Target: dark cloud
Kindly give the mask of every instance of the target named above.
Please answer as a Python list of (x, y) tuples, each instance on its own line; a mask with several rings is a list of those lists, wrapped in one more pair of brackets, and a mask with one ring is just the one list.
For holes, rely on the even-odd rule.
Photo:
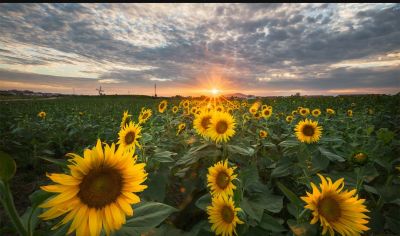
[[(208, 4), (192, 5), (190, 9), (183, 9), (184, 5), (132, 5), (55, 3), (57, 4), (0, 4), (0, 59), (3, 64), (16, 65), (49, 65), (53, 63), (75, 64), (92, 63), (94, 68), (110, 63), (117, 65), (151, 66), (153, 69), (137, 70), (113, 67), (98, 72), (98, 79), (115, 79), (121, 82), (142, 85), (163, 79), (176, 83), (187, 84), (205, 74), (209, 68), (223, 68), (225, 79), (246, 88), (256, 88), (261, 86), (279, 88), (354, 88), (358, 86), (381, 87), (399, 87), (399, 69), (392, 68), (377, 70), (373, 68), (363, 69), (335, 68), (329, 66), (344, 61), (378, 57), (390, 53), (400, 51), (400, 12), (397, 4), (385, 6), (363, 4), (356, 7), (347, 5), (329, 4), (314, 4), (306, 5), (273, 3), (269, 4)], [(24, 55), (27, 51), (15, 52), (4, 46), (11, 43), (22, 44), (38, 51), (35, 55)], [(272, 71), (289, 72), (297, 77), (259, 81), (259, 77), (271, 77)], [(94, 71), (86, 68), (80, 71), (89, 74)], [(326, 76), (316, 78), (316, 73), (322, 73)], [(53, 55), (54, 51), (58, 51), (60, 55)], [(44, 52), (44, 48), (48, 48), (49, 52)]]

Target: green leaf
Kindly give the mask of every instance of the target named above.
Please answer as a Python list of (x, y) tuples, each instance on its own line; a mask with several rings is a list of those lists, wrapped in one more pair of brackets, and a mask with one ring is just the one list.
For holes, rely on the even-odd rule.
[(178, 211), (178, 209), (168, 205), (162, 203), (154, 202), (146, 202), (135, 205), (133, 210), (134, 214), (132, 218), (128, 219), (124, 227), (123, 231), (128, 233), (134, 234), (138, 232), (144, 232), (149, 229), (156, 227), (161, 223), (171, 214)]
[(44, 191), (40, 189), (32, 193), (29, 197), (30, 200), (32, 204), (32, 207), (36, 207), (42, 203), (47, 199), (53, 195), (55, 194), (53, 193)]
[(322, 155), (328, 158), (329, 160), (334, 161), (344, 162), (345, 160), (344, 158), (340, 156), (328, 151), (324, 148), (322, 147), (320, 147), (318, 148)]
[(282, 158), (277, 162), (276, 167), (272, 170), (271, 174), (271, 178), (274, 178), (283, 177), (291, 174), (291, 168), (292, 164), (288, 159)]
[(328, 159), (317, 153), (317, 154), (312, 156), (312, 160), (313, 172), (318, 172), (322, 170), (324, 170), (328, 167), (329, 163), (329, 159)]
[(377, 136), (379, 140), (380, 140), (385, 144), (386, 144), (393, 140), (395, 133), (391, 131), (390, 131), (386, 128), (380, 128), (377, 132)]
[(55, 159), (53, 158), (41, 156), (37, 156), (40, 158), (47, 161), (62, 167), (65, 168), (66, 168), (68, 164), (66, 160)]
[(170, 157), (178, 154), (173, 152), (167, 151), (162, 151), (157, 149), (151, 158), (151, 159), (160, 162), (165, 162), (163, 163), (172, 162), (176, 161)]
[(240, 206), (244, 212), (246, 212), (247, 215), (258, 222), (260, 222), (263, 215), (264, 209), (261, 204), (259, 204), (245, 197), (242, 201)]
[(2, 151), (0, 151), (0, 180), (4, 182), (7, 182), (12, 179), (15, 174), (16, 170), (16, 164), (13, 158), (8, 154)]
[(206, 207), (211, 205), (211, 197), (210, 193), (208, 193), (204, 195), (198, 199), (195, 203), (196, 206), (201, 209), (205, 211), (206, 211)]
[(303, 207), (303, 203), (300, 198), (285, 186), (280, 182), (278, 180), (277, 183), (276, 183), (278, 187), (290, 201), (294, 204), (299, 208), (301, 208)]
[(229, 153), (238, 154), (245, 156), (250, 156), (254, 155), (254, 149), (249, 147), (241, 147), (237, 145), (227, 145), (227, 149)]
[(259, 226), (264, 229), (269, 231), (276, 232), (282, 232), (286, 231), (286, 230), (278, 220), (277, 220), (273, 217), (265, 213), (264, 214), (260, 223)]

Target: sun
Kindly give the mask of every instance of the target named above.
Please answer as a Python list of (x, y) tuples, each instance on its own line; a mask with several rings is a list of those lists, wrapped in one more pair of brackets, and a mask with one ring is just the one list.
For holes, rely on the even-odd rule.
[(211, 94), (214, 94), (212, 95), (217, 96), (220, 92), (220, 90), (216, 88), (214, 88), (210, 90)]

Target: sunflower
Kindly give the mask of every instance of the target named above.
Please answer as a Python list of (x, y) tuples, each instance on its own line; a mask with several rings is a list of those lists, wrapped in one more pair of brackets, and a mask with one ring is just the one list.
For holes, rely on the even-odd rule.
[(217, 143), (221, 141), (227, 142), (235, 133), (235, 129), (234, 131), (236, 125), (235, 120), (231, 114), (223, 112), (214, 112), (210, 120), (210, 123), (207, 129), (207, 136), (208, 136)]
[(311, 112), (314, 117), (318, 117), (321, 113), (320, 109), (313, 109), (315, 110), (311, 110), (313, 111)]
[(145, 123), (151, 116), (152, 114), (152, 110), (150, 109), (146, 109), (142, 108), (142, 110), (139, 116), (139, 124)]
[(259, 136), (262, 138), (264, 138), (268, 136), (268, 135), (267, 131), (263, 130), (262, 129), (259, 133)]
[(78, 114), (81, 116), (85, 115), (84, 114), (84, 112), (79, 112)]
[(290, 116), (290, 115), (286, 117), (286, 121), (289, 123), (291, 123), (293, 120), (293, 116)]
[(193, 122), (193, 126), (198, 134), (204, 137), (208, 136), (207, 135), (207, 128), (209, 127), (211, 118), (212, 117), (211, 113), (210, 113), (205, 110), (201, 113), (201, 114), (196, 116)]
[(160, 103), (158, 106), (158, 109), (160, 113), (164, 113), (165, 109), (166, 111), (167, 106), (167, 102), (168, 101), (164, 100), (161, 102)]
[(353, 115), (353, 111), (351, 110), (347, 110), (347, 116), (352, 117)]
[(41, 118), (42, 119), (44, 119), (46, 116), (46, 112), (42, 111), (40, 112), (39, 112), (37, 116)]
[(333, 109), (329, 108), (327, 108), (326, 111), (329, 115), (334, 115), (335, 113), (335, 111)]
[(368, 216), (363, 213), (365, 212), (369, 212), (365, 205), (363, 205), (366, 199), (359, 199), (355, 189), (350, 191), (346, 190), (342, 192), (344, 185), (344, 179), (342, 178), (333, 183), (329, 176), (325, 179), (322, 175), (318, 174), (321, 180), (320, 191), (313, 182), (311, 184), (313, 192), (300, 198), (308, 204), (304, 208), (312, 210), (313, 218), (310, 223), (315, 224), (319, 220), (323, 230), (322, 234), (326, 234), (328, 230), (331, 236), (335, 234), (334, 231), (335, 231), (342, 235), (361, 235), (365, 231), (370, 230), (366, 225), (368, 222)]
[(221, 105), (217, 105), (219, 106), (216, 106), (215, 110), (218, 112), (224, 112), (225, 110), (223, 106)]
[(245, 101), (241, 103), (242, 108), (243, 107), (247, 107), (248, 105), (249, 104)]
[(177, 106), (173, 106), (172, 111), (174, 114), (178, 112), (179, 108)]
[(50, 174), (46, 175), (56, 184), (41, 187), (44, 191), (56, 193), (56, 195), (39, 206), (42, 208), (51, 208), (40, 215), (40, 218), (47, 220), (54, 219), (66, 213), (65, 217), (52, 229), (71, 222), (67, 235), (75, 231), (77, 236), (94, 235), (101, 235), (102, 227), (107, 235), (114, 231), (119, 230), (126, 220), (126, 215), (133, 216), (132, 204), (139, 203), (141, 199), (134, 193), (142, 191), (148, 187), (141, 184), (146, 180), (147, 176), (144, 163), (136, 164), (137, 156), (133, 157), (133, 151), (125, 152), (123, 148), (119, 148), (116, 152), (114, 142), (111, 147), (107, 145), (103, 148), (99, 139), (95, 148), (84, 150), (84, 157), (71, 153), (67, 154), (70, 164), (68, 167), (70, 174)]
[(197, 107), (192, 107), (190, 110), (191, 115), (192, 114), (196, 114), (197, 111)]
[(298, 114), (298, 111), (294, 110), (294, 112), (293, 110), (291, 114), (294, 116)]
[(122, 119), (120, 126), (121, 130), (122, 129), (128, 124), (128, 118), (132, 116), (133, 115), (129, 115), (128, 112), (129, 111), (124, 111)]
[(225, 195), (231, 196), (233, 195), (233, 191), (237, 187), (232, 183), (233, 179), (236, 179), (237, 175), (234, 175), (234, 171), (237, 167), (228, 167), (228, 161), (226, 160), (224, 161), (217, 162), (214, 166), (208, 168), (207, 180), (208, 182), (207, 186), (210, 187), (212, 196), (216, 196), (222, 194), (227, 194)]
[(268, 105), (265, 104), (261, 106), (261, 110), (264, 110), (268, 108)]
[(368, 158), (368, 155), (364, 152), (361, 151), (353, 153), (352, 158), (354, 162), (361, 164), (366, 162)]
[(266, 108), (267, 109), (263, 109), (261, 113), (264, 118), (268, 118), (271, 117), (272, 113), (272, 109)]
[(296, 135), (299, 141), (303, 142), (310, 143), (318, 142), (321, 136), (322, 132), (322, 127), (318, 126), (318, 122), (306, 119), (299, 122), (295, 127)]
[(178, 135), (185, 129), (186, 125), (185, 123), (180, 123), (178, 126), (178, 130), (176, 135)]
[(239, 208), (235, 208), (234, 202), (232, 198), (225, 195), (221, 195), (212, 198), (212, 205), (207, 207), (207, 212), (209, 216), (208, 218), (210, 223), (212, 224), (211, 228), (217, 235), (228, 236), (232, 236), (233, 234), (237, 234), (235, 229), (237, 224), (244, 224), (237, 216), (237, 212), (242, 210)]
[(182, 103), (182, 105), (184, 108), (188, 108), (190, 103), (188, 100), (184, 100)]
[(302, 116), (305, 116), (309, 114), (310, 112), (309, 108), (301, 108), (299, 112)]
[(256, 112), (253, 116), (254, 118), (258, 120), (259, 119), (260, 119), (262, 115), (261, 114), (260, 112)]
[(118, 144), (123, 148), (127, 150), (131, 150), (135, 151), (136, 146), (140, 147), (138, 140), (141, 136), (142, 135), (140, 135), (142, 127), (138, 124), (136, 124), (131, 121), (130, 123), (120, 130), (118, 134), (119, 136)]

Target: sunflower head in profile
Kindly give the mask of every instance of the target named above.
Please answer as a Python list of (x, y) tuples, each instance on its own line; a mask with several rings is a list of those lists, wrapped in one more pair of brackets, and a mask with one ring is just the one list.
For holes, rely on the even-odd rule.
[(352, 159), (355, 163), (362, 164), (366, 162), (368, 158), (368, 156), (365, 152), (361, 151), (358, 151), (354, 153), (353, 152)]
[(177, 113), (179, 109), (178, 106), (174, 106), (172, 107), (172, 111), (175, 115)]
[(266, 108), (261, 111), (262, 117), (266, 118), (270, 118), (272, 114), (272, 107), (270, 110), (268, 107)]
[(210, 123), (207, 129), (207, 136), (217, 143), (222, 142), (220, 141), (227, 142), (235, 133), (235, 128), (236, 124), (235, 120), (231, 114), (224, 112), (213, 112), (210, 121)]
[(266, 138), (268, 136), (268, 132), (264, 130), (262, 130), (259, 132), (259, 136), (262, 138)]
[(209, 216), (208, 218), (210, 223), (212, 224), (211, 228), (217, 235), (230, 236), (236, 234), (236, 225), (245, 223), (237, 217), (237, 212), (242, 210), (240, 208), (236, 208), (233, 200), (231, 197), (224, 195), (220, 195), (212, 198), (212, 205), (207, 207), (207, 212)]
[(329, 108), (327, 108), (326, 111), (328, 115), (334, 115), (335, 113), (335, 111), (333, 109)]
[(320, 109), (313, 109), (315, 110), (311, 110), (313, 111), (311, 112), (314, 117), (318, 117), (322, 114), (321, 113)]
[(322, 132), (322, 127), (318, 126), (318, 122), (306, 119), (301, 121), (296, 125), (295, 129), (296, 135), (299, 141), (307, 143), (311, 143), (318, 142), (321, 136)]
[(164, 113), (164, 112), (167, 108), (167, 100), (163, 100), (163, 101), (159, 103), (158, 108), (158, 109), (160, 113)]
[(117, 144), (119, 144), (123, 149), (136, 151), (135, 150), (136, 146), (140, 147), (140, 145), (137, 140), (141, 137), (141, 131), (142, 127), (138, 124), (136, 124), (131, 121), (131, 122), (119, 131), (119, 139)]
[(313, 192), (311, 193), (307, 192), (307, 195), (300, 198), (308, 204), (304, 207), (312, 211), (313, 218), (310, 223), (315, 225), (319, 220), (323, 230), (322, 234), (326, 234), (329, 230), (330, 236), (334, 235), (335, 231), (342, 235), (360, 235), (365, 231), (370, 230), (366, 225), (368, 222), (368, 216), (363, 213), (369, 212), (365, 205), (364, 206), (365, 199), (359, 199), (356, 193), (356, 189), (349, 191), (348, 190), (342, 191), (344, 187), (344, 179), (342, 178), (333, 183), (329, 177), (326, 178), (319, 174), (317, 175), (321, 178), (320, 190), (313, 182), (311, 185)]
[(38, 113), (38, 117), (42, 119), (44, 119), (46, 116), (46, 112), (42, 111)]
[(45, 191), (55, 193), (55, 195), (39, 206), (42, 208), (50, 208), (39, 216), (45, 220), (53, 219), (65, 214), (65, 216), (53, 229), (65, 224), (71, 222), (67, 235), (75, 231), (77, 236), (92, 235), (99, 236), (103, 228), (107, 236), (112, 232), (120, 229), (126, 220), (126, 215), (133, 216), (132, 204), (140, 203), (140, 199), (135, 193), (143, 191), (147, 186), (141, 184), (146, 180), (147, 176), (144, 163), (138, 164), (136, 162), (137, 158), (132, 151), (127, 152), (120, 147), (116, 152), (114, 142), (111, 146), (105, 145), (104, 150), (99, 139), (97, 145), (91, 149), (85, 149), (83, 157), (73, 153), (68, 154), (70, 165), (67, 166), (71, 174), (49, 174), (47, 175), (55, 184), (40, 187)]
[(176, 135), (178, 135), (186, 128), (186, 124), (184, 123), (180, 123), (178, 126), (177, 132)]
[(236, 167), (228, 167), (228, 161), (226, 160), (218, 162), (214, 165), (208, 168), (207, 180), (208, 184), (207, 185), (211, 190), (211, 194), (214, 196), (222, 194), (227, 194), (225, 195), (232, 196), (233, 194), (233, 190), (237, 188), (236, 187), (233, 183), (232, 181), (238, 176), (234, 174), (234, 169), (235, 171)]
[(347, 116), (352, 117), (353, 115), (353, 111), (349, 109), (348, 111), (347, 109)]
[(286, 121), (289, 123), (291, 123), (293, 120), (293, 116), (290, 115), (286, 117)]
[(146, 122), (152, 115), (152, 110), (150, 109), (146, 109), (142, 108), (142, 110), (139, 116), (139, 124), (142, 124)]
[(301, 108), (299, 112), (301, 114), (299, 115), (306, 116), (310, 113), (310, 112), (309, 108)]
[(123, 114), (123, 115), (120, 126), (121, 130), (123, 128), (128, 124), (129, 120), (129, 118), (133, 115), (129, 115), (128, 111), (124, 111)]
[(193, 121), (193, 125), (195, 130), (200, 136), (205, 137), (207, 136), (207, 130), (210, 124), (210, 122), (212, 115), (211, 113), (207, 112), (207, 110), (203, 110), (201, 114), (194, 117), (196, 118)]

